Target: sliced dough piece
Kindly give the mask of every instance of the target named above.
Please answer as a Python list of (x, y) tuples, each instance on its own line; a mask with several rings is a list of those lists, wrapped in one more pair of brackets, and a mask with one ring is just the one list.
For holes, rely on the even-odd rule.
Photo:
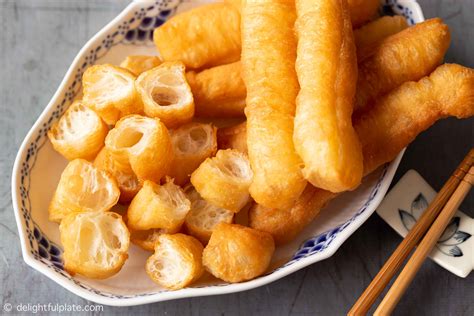
[(168, 182), (163, 185), (158, 185), (150, 181), (145, 181), (142, 188), (132, 201), (128, 209), (127, 216), (127, 223), (130, 228), (134, 230), (165, 229), (173, 231), (179, 230), (184, 221), (186, 216), (190, 209), (191, 204), (181, 188), (172, 182)]
[(149, 70), (141, 74), (136, 81), (136, 86), (144, 107), (144, 111), (147, 116), (160, 118), (168, 128), (174, 128), (191, 121), (194, 115), (194, 102), (192, 93), (190, 87), (186, 81), (184, 64), (180, 62), (166, 62), (157, 67)]
[(78, 158), (89, 160), (93, 159), (104, 145), (105, 138), (109, 130), (108, 127), (94, 111), (83, 105), (81, 101), (75, 101), (64, 114), (59, 121), (54, 124), (48, 132), (48, 136), (55, 150), (57, 151), (67, 159), (72, 160)]
[(122, 203), (130, 202), (140, 189), (142, 185), (133, 171), (129, 172), (123, 172), (117, 165), (115, 161), (109, 151), (104, 147), (95, 158), (94, 163), (95, 166), (100, 169), (108, 172), (116, 179), (120, 190), (120, 197), (119, 201)]
[(122, 116), (142, 112), (142, 106), (139, 99), (134, 85), (135, 75), (123, 68), (108, 64), (90, 66), (85, 72), (82, 79), (83, 87), (83, 103), (98, 113), (107, 124), (114, 125)]
[(222, 222), (228, 223), (232, 223), (234, 216), (234, 212), (216, 206), (208, 202), (201, 197), (194, 187), (188, 186), (185, 190), (186, 195), (191, 202), (191, 210), (186, 216), (184, 224), (188, 233), (193, 236), (199, 239), (203, 244), (207, 244), (216, 225)]
[(212, 124), (196, 123), (190, 123), (180, 127), (180, 128), (170, 131), (171, 140), (173, 145), (174, 159), (172, 167), (169, 176), (173, 178), (177, 184), (182, 185), (186, 184), (189, 180), (191, 173), (198, 168), (201, 163), (207, 158), (213, 156), (216, 152), (217, 148), (216, 129)]
[(182, 234), (177, 234), (171, 235), (167, 234), (159, 235), (155, 248), (155, 253), (146, 261), (146, 272), (153, 281), (169, 289), (174, 290), (183, 288), (200, 278), (204, 271), (202, 264), (202, 255), (203, 247), (199, 241), (193, 237)]
[(98, 169), (91, 163), (82, 159), (75, 159), (70, 162), (64, 170), (49, 206), (49, 220), (59, 222), (67, 215), (71, 213), (88, 212), (100, 212), (107, 211), (118, 202), (120, 192), (116, 181), (108, 172)]
[(270, 234), (240, 225), (234, 224), (220, 223), (215, 229), (208, 244), (205, 248), (203, 254), (203, 264), (207, 270), (216, 277), (228, 282), (235, 283), (253, 279), (264, 273), (268, 267), (275, 249), (273, 238)]
[(191, 182), (202, 197), (209, 202), (215, 205), (234, 212), (238, 212), (250, 200), (249, 187), (252, 181), (253, 173), (251, 169), (249, 161), (246, 155), (236, 150), (230, 149), (228, 150), (219, 150), (215, 157), (206, 159), (193, 173), (191, 177)]
[(126, 173), (134, 172), (140, 181), (148, 180), (159, 182), (162, 177), (168, 173), (174, 156), (170, 137), (167, 129), (163, 123), (158, 119), (150, 118), (138, 115), (130, 115), (119, 120), (113, 129), (108, 134), (105, 141), (105, 146), (112, 156), (116, 163), (118, 169)]
[(111, 212), (86, 212), (82, 213), (71, 214), (64, 218), (60, 225), (60, 231), (61, 239), (64, 249), (63, 257), (65, 269), (72, 274), (77, 273), (90, 278), (99, 279), (107, 278), (119, 272), (128, 257), (129, 242), (130, 236), (128, 229), (119, 214)]
[(131, 242), (143, 249), (147, 251), (153, 252), (155, 245), (158, 241), (158, 237), (164, 234), (173, 234), (178, 233), (179, 230), (154, 229), (153, 229), (148, 230), (130, 230), (130, 234)]

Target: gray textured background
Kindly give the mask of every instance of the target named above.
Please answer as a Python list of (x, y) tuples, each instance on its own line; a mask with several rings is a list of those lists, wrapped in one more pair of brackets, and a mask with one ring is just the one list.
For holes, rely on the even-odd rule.
[[(37, 272), (26, 266), (21, 257), (18, 234), (11, 203), (10, 183), (13, 161), (20, 143), (57, 88), (72, 60), (84, 43), (125, 7), (128, 1), (97, 0), (93, 1), (67, 0), (0, 1), (0, 124), (1, 128), (0, 141), (0, 269), (1, 303), (23, 304), (52, 303), (86, 304), (86, 301), (72, 294)], [(144, 313), (179, 315), (254, 314), (282, 315), (293, 314), (339, 315), (345, 313), (367, 285), (396, 246), (401, 240), (377, 215), (373, 215), (340, 249), (334, 256), (269, 285), (248, 292), (219, 296), (187, 299), (127, 308), (104, 307), (104, 312), (117, 314)], [(416, 169), (438, 190), (474, 142), (474, 120), (447, 119), (439, 123), (423, 134), (408, 148), (396, 176), (395, 181), (409, 169)], [(474, 273), (466, 279), (457, 278), (428, 259), (398, 306), (395, 313), (399, 315), (474, 315)], [(426, 17), (440, 16), (452, 27), (452, 44), (446, 60), (474, 67), (474, 0), (420, 0)], [(473, 216), (473, 194), (471, 194), (460, 209)]]

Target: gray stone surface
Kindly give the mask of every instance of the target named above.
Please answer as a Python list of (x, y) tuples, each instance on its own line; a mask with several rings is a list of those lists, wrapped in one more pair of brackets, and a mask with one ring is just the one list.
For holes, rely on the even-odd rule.
[[(18, 235), (11, 203), (10, 181), (13, 161), (22, 139), (54, 93), (73, 58), (86, 41), (126, 6), (127, 1), (99, 0), (63, 0), (1, 1), (0, 6), (0, 178), (0, 285), (1, 303), (23, 304), (50, 303), (88, 304), (84, 300), (72, 294), (26, 265), (21, 257)], [(401, 239), (375, 214), (330, 258), (264, 287), (236, 294), (180, 300), (127, 308), (104, 307), (104, 314), (216, 315), (248, 315), (255, 314), (278, 315), (337, 315), (345, 313), (367, 285)], [(474, 142), (473, 119), (461, 121), (450, 119), (438, 123), (419, 137), (408, 149), (397, 173), (396, 180), (410, 168), (417, 170), (438, 190)], [(474, 274), (462, 280), (428, 260), (424, 265), (397, 308), (395, 314), (402, 315), (474, 315)], [(446, 60), (474, 67), (474, 0), (419, 0), (427, 17), (440, 16), (452, 27), (453, 43)], [(463, 204), (462, 209), (473, 217), (473, 193)]]

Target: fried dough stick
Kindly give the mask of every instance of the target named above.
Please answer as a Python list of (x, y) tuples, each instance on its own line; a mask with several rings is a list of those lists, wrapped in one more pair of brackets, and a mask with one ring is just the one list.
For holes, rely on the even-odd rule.
[(196, 116), (207, 117), (238, 117), (244, 115), (246, 92), (245, 85), (241, 77), (241, 63), (240, 61), (229, 64), (214, 67), (198, 72), (191, 71), (186, 74), (188, 83), (190, 86), (194, 97)]
[[(194, 96), (196, 116), (207, 117), (239, 117), (244, 116), (246, 89), (241, 77), (241, 61), (210, 68), (198, 72), (194, 71), (189, 71), (186, 76)], [(374, 51), (377, 44), (387, 37), (396, 33), (408, 27), (405, 18), (398, 16), (385, 16), (370, 23), (354, 31), (358, 57)]]
[[(428, 77), (424, 78), (417, 82), (407, 82), (378, 101), (375, 107), (355, 121), (355, 127), (363, 146), (364, 164), (364, 174), (367, 175), (385, 163), (393, 160), (400, 151), (414, 140), (417, 135), (428, 128), (438, 120), (450, 116), (454, 116), (458, 118), (466, 118), (474, 115), (474, 70), (453, 64), (447, 64), (439, 67)], [(277, 244), (283, 244), (292, 240), (299, 233), (317, 216), (324, 205), (337, 195), (312, 186), (308, 186), (293, 208), (276, 211), (256, 204), (249, 212), (249, 221), (252, 228), (271, 233)]]
[(360, 117), (354, 125), (362, 143), (364, 156), (364, 168), (365, 174), (370, 173), (386, 162), (393, 160), (400, 151), (414, 140), (417, 135), (428, 128), (438, 120), (451, 116), (459, 118), (467, 118), (474, 115), (474, 69), (469, 68), (454, 64), (446, 64), (439, 66), (430, 76), (422, 78), (419, 82), (408, 82), (381, 99), (376, 105), (374, 109)]
[(295, 25), (298, 37), (296, 68), (300, 86), (300, 91), (297, 97), (293, 139), (297, 152), (304, 162), (303, 175), (312, 185), (333, 192), (340, 192), (356, 188), (361, 182), (363, 164), (361, 146), (353, 127), (351, 118), (357, 78), (357, 64), (354, 41), (346, 0), (296, 0), (297, 21)]
[(353, 110), (359, 114), (366, 110), (376, 103), (379, 97), (391, 91), (403, 83), (409, 81), (416, 81), (432, 72), (437, 66), (441, 64), (450, 42), (450, 34), (448, 26), (441, 21), (438, 17), (413, 26), (402, 31), (385, 39), (371, 52), (369, 56), (359, 60), (359, 75), (357, 84), (356, 103)]
[(272, 208), (284, 209), (293, 205), (306, 186), (306, 182), (301, 173), (301, 161), (294, 148), (293, 139), (293, 121), (295, 109), (295, 101), (299, 88), (295, 70), (296, 48), (296, 39), (293, 32), (295, 17), (295, 8), (293, 2), (282, 0), (248, 0), (242, 6), (242, 62), (243, 78), (247, 88), (247, 105), (245, 112), (247, 119), (247, 139), (249, 158), (254, 174), (253, 182), (250, 187), (251, 196), (260, 204)]
[(409, 27), (406, 20), (403, 16), (384, 16), (365, 25), (358, 29), (354, 30), (354, 35), (358, 59), (360, 60), (362, 56), (366, 56), (370, 52), (375, 50), (376, 45), (378, 45), (380, 41), (405, 29)]
[(377, 10), (380, 5), (380, 0), (347, 0), (353, 27), (355, 28), (359, 27), (376, 15)]
[(154, 30), (154, 42), (164, 61), (182, 61), (188, 69), (196, 69), (230, 63), (239, 60), (241, 47), (240, 20), (240, 16), (239, 12), (233, 5), (224, 3), (215, 3), (211, 4), (207, 4), (174, 16), (162, 25)]
[[(353, 27), (355, 28), (359, 27), (363, 24), (369, 20), (375, 15), (380, 4), (380, 0), (347, 0), (348, 4), (351, 18)], [(224, 2), (228, 3), (234, 6), (237, 10), (241, 10), (241, 7), (244, 0), (225, 0)]]

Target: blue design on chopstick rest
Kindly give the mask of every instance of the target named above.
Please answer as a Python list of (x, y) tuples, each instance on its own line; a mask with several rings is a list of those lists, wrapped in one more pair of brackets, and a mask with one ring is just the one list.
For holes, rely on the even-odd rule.
[[(34, 167), (38, 153), (47, 140), (47, 132), (53, 123), (58, 120), (77, 95), (81, 89), (81, 81), (84, 71), (102, 57), (116, 44), (139, 45), (153, 45), (152, 36), (154, 28), (160, 25), (175, 13), (182, 0), (157, 0), (154, 4), (134, 12), (132, 17), (121, 23), (113, 30), (103, 36), (101, 44), (93, 48), (83, 57), (73, 75), (73, 79), (48, 119), (46, 119), (28, 147), (26, 154), (21, 163), (19, 189), (21, 199), (20, 204), (22, 219), (25, 224), (25, 230), (29, 244), (29, 250), (34, 259), (87, 291), (105, 297), (119, 299), (127, 299), (154, 295), (168, 290), (165, 290), (134, 295), (120, 295), (99, 291), (71, 277), (65, 270), (60, 246), (51, 241), (41, 230), (31, 217), (31, 205), (29, 193), (31, 171)], [(386, 174), (385, 168), (370, 196), (366, 202), (352, 218), (345, 223), (329, 231), (307, 240), (295, 254), (293, 259), (277, 270), (295, 263), (301, 259), (323, 251), (335, 240), (339, 233), (346, 229), (351, 223), (363, 213), (376, 195)], [(388, 0), (383, 8), (384, 12), (402, 14), (413, 21), (410, 16), (411, 12), (393, 0)], [(195, 287), (216, 287), (225, 286), (225, 284), (208, 286), (204, 285)], [(462, 235), (457, 233), (457, 238), (470, 238)], [(389, 7), (391, 11), (387, 11)]]
[[(462, 244), (471, 237), (471, 234), (459, 230), (460, 221), (460, 217), (454, 217), (450, 222), (442, 235), (437, 242), (437, 247), (444, 255), (455, 257), (462, 257), (464, 252), (456, 245)], [(409, 231), (415, 224), (428, 206), (428, 202), (421, 192), (412, 202), (410, 212), (399, 209), (400, 218), (405, 228)]]

